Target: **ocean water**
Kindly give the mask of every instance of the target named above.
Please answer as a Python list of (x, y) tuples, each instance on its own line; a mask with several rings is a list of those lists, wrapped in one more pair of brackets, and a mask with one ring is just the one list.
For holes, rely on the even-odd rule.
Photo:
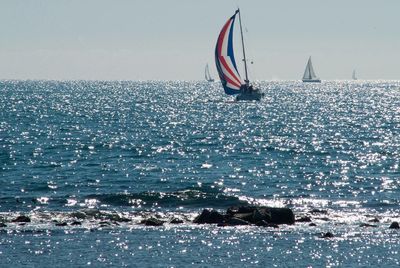
[[(231, 97), (225, 96), (219, 83), (192, 82), (72, 81), (0, 81), (0, 219), (6, 226), (0, 228), (0, 267), (57, 267), (66, 266), (121, 267), (205, 267), (209, 266), (228, 267), (248, 266), (267, 267), (400, 267), (400, 231), (388, 228), (391, 222), (400, 220), (400, 81), (334, 81), (317, 84), (304, 84), (296, 81), (256, 83), (267, 95), (262, 102), (233, 102)], [(276, 228), (254, 227), (218, 227), (214, 225), (197, 225), (190, 222), (204, 207), (225, 211), (228, 207), (249, 204), (292, 208), (297, 218), (309, 216), (317, 226), (309, 226), (309, 222)], [(139, 222), (149, 216), (168, 220), (174, 218), (184, 219), (184, 224), (165, 224), (161, 227), (146, 227)], [(32, 221), (23, 225), (10, 222), (19, 215), (28, 215)], [(323, 239), (320, 234), (332, 232), (335, 238)], [(374, 226), (370, 227), (359, 226), (366, 223)], [(64, 222), (66, 226), (55, 225)]]

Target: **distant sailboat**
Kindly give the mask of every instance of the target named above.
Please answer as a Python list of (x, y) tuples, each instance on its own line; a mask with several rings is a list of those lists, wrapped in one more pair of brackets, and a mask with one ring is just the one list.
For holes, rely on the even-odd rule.
[(356, 73), (355, 69), (354, 71), (353, 69), (352, 78), (353, 80), (357, 80)]
[(313, 68), (311, 59), (311, 55), (308, 60), (307, 64), (302, 80), (304, 82), (313, 82), (320, 83), (321, 81), (316, 75)]
[(209, 67), (207, 63), (205, 69), (205, 77), (206, 81), (210, 82), (214, 82), (214, 80), (211, 76), (209, 71)]
[[(249, 80), (248, 75), (247, 65), (243, 35), (240, 12), (239, 8), (232, 17), (224, 25), (218, 37), (215, 52), (215, 57), (216, 67), (223, 87), (226, 94), (231, 95), (237, 95), (236, 100), (255, 100), (259, 101), (265, 95), (258, 89), (254, 89)], [(239, 14), (240, 29), (243, 52), (243, 58), (245, 74), (245, 78), (243, 82), (238, 71), (234, 55), (233, 42), (233, 32), (235, 19), (237, 14)]]

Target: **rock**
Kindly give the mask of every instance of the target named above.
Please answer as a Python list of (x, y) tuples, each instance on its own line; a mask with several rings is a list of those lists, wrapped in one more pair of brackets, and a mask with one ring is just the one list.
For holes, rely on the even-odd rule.
[(295, 220), (294, 215), (291, 209), (287, 208), (274, 208), (266, 207), (244, 206), (239, 207), (232, 207), (227, 210), (227, 215), (241, 219), (249, 222), (255, 224), (263, 220), (269, 223), (280, 224), (294, 224)]
[(378, 218), (375, 217), (375, 218), (368, 221), (368, 222), (379, 223), (380, 222)]
[(105, 214), (104, 216), (103, 214), (103, 219), (106, 219), (111, 221), (120, 222), (130, 222), (131, 220), (127, 218), (124, 218), (117, 214)]
[(318, 226), (314, 223), (310, 223), (309, 226)]
[(327, 210), (314, 209), (313, 208), (310, 212), (314, 214), (327, 214), (328, 213)]
[(392, 229), (399, 229), (400, 227), (398, 222), (392, 222), (389, 228)]
[(269, 222), (270, 223), (281, 224), (293, 224), (295, 223), (295, 219), (294, 214), (292, 210), (288, 208), (269, 208), (271, 219)]
[(79, 211), (75, 211), (76, 212), (72, 212), (70, 215), (71, 217), (79, 219), (86, 219), (86, 214), (83, 212)]
[(58, 222), (54, 225), (59, 226), (67, 226), (67, 223), (65, 222)]
[(260, 221), (264, 220), (268, 222), (271, 222), (272, 218), (270, 210), (267, 208), (258, 208), (254, 210), (252, 214), (252, 218), (251, 222), (255, 224), (256, 223)]
[(11, 221), (13, 222), (17, 222), (22, 223), (31, 222), (31, 219), (27, 216), (22, 215), (20, 216), (19, 216), (16, 218)]
[(363, 223), (358, 226), (363, 227), (377, 227), (377, 225), (374, 225), (366, 223)]
[(319, 238), (332, 238), (335, 236), (330, 232), (326, 232), (328, 233), (322, 234), (323, 235)]
[(180, 224), (184, 223), (184, 221), (180, 219), (176, 218), (173, 219), (169, 222), (172, 224)]
[(280, 227), (276, 224), (270, 223), (264, 220), (260, 221), (255, 224), (258, 226), (265, 227), (269, 227), (278, 228)]
[(150, 219), (143, 220), (141, 223), (147, 226), (161, 226), (165, 223), (164, 222), (155, 218), (148, 218)]
[(252, 222), (253, 220), (253, 212), (249, 212), (245, 213), (236, 213), (232, 215), (229, 215), (229, 217), (234, 217), (245, 221)]
[(311, 222), (311, 217), (307, 216), (303, 216), (303, 217), (296, 219), (296, 222)]
[(74, 226), (79, 225), (81, 225), (81, 222), (77, 221), (73, 221), (70, 225)]
[(229, 215), (233, 216), (234, 214), (253, 213), (253, 211), (257, 208), (254, 206), (241, 206), (239, 207), (232, 207), (228, 208), (227, 213)]
[(204, 209), (200, 215), (195, 218), (193, 222), (199, 224), (215, 224), (221, 223), (224, 221), (225, 217), (220, 213), (214, 210), (212, 211), (210, 211), (206, 209)]
[(0, 228), (7, 227), (7, 225), (5, 223), (1, 222), (0, 223)]
[(225, 224), (229, 226), (248, 225), (249, 225), (249, 222), (246, 221), (235, 217), (232, 217), (225, 221)]

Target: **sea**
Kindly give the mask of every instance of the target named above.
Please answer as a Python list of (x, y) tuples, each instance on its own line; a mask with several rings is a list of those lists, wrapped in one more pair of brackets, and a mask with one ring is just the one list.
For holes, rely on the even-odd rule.
[[(263, 90), (265, 97), (261, 102), (235, 102), (234, 97), (225, 95), (220, 82), (182, 81), (38, 81), (0, 80), (0, 267), (400, 267), (400, 231), (389, 227), (392, 222), (400, 221), (400, 81), (327, 81), (316, 84), (293, 81), (256, 81), (255, 85)], [(197, 225), (191, 222), (204, 208), (224, 212), (230, 207), (247, 205), (291, 208), (299, 222), (278, 227)], [(146, 226), (140, 222), (151, 216), (166, 222), (161, 226)], [(28, 216), (31, 222), (12, 222), (20, 215)], [(170, 219), (180, 219), (184, 223), (172, 224)]]

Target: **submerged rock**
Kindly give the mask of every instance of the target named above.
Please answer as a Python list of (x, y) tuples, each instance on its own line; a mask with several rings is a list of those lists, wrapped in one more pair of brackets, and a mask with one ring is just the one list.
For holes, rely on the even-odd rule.
[(78, 225), (82, 225), (82, 223), (78, 221), (73, 221), (70, 225), (74, 226)]
[(184, 221), (180, 219), (176, 218), (173, 219), (169, 222), (172, 224), (180, 224), (184, 223)]
[(376, 217), (372, 219), (367, 222), (379, 223), (380, 222), (378, 218), (377, 219)]
[(311, 222), (311, 217), (307, 216), (303, 216), (303, 217), (296, 219), (296, 222)]
[(57, 226), (67, 226), (67, 222), (58, 222), (54, 224)]
[(309, 226), (318, 226), (314, 223), (310, 223)]
[(22, 223), (31, 222), (31, 220), (28, 216), (22, 215), (20, 216), (19, 216), (11, 221), (12, 222), (18, 223)]
[(333, 238), (334, 236), (331, 232), (326, 232), (328, 233), (321, 234), (323, 235), (319, 237), (321, 238)]
[(370, 224), (366, 223), (363, 223), (358, 226), (363, 227), (377, 227), (377, 225)]
[(392, 229), (400, 229), (399, 223), (397, 222), (392, 222), (389, 228)]
[(7, 225), (5, 223), (1, 222), (0, 223), (0, 228), (7, 227)]
[(313, 208), (310, 212), (314, 214), (328, 214), (328, 211), (326, 210), (314, 209)]

